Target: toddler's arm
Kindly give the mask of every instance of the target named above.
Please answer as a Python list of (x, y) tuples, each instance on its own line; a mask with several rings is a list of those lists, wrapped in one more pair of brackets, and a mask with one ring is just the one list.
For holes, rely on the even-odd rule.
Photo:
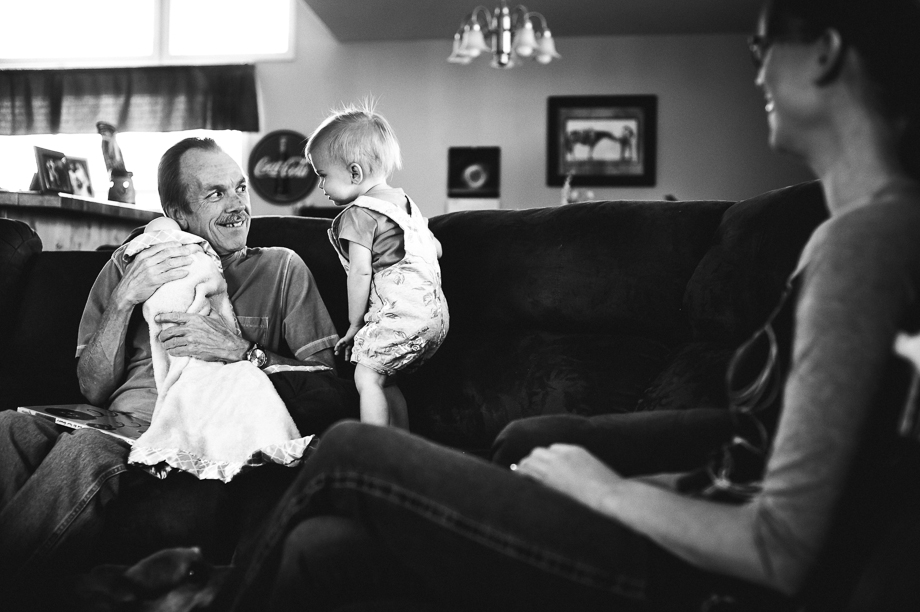
[(371, 251), (365, 247), (349, 240), (349, 270), (347, 284), (349, 320), (349, 329), (335, 346), (335, 353), (339, 354), (344, 348), (346, 360), (350, 358), (350, 348), (356, 334), (364, 325), (364, 317), (367, 311), (372, 273), (372, 260)]
[(434, 237), (432, 233), (432, 237), (435, 243), (437, 256), (440, 259), (442, 256), (442, 246), (439, 240), (435, 237)]

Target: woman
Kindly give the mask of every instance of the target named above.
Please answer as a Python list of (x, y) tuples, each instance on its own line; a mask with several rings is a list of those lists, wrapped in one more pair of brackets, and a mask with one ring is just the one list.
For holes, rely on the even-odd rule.
[(764, 91), (772, 148), (801, 158), (821, 177), (832, 219), (818, 229), (806, 249), (799, 269), (792, 364), (782, 392), (782, 413), (762, 483), (745, 503), (728, 504), (668, 489), (664, 479), (625, 479), (581, 447), (560, 444), (533, 450), (511, 473), (401, 433), (347, 423), (330, 431), (280, 505), (267, 529), (245, 557), (237, 606), (274, 609), (323, 608), (382, 596), (434, 601), (437, 609), (695, 609), (714, 593), (740, 597), (751, 588), (797, 600), (823, 584), (847, 574), (849, 563), (821, 563), (860, 556), (872, 532), (870, 505), (858, 502), (873, 497), (896, 425), (903, 370), (891, 348), (900, 329), (916, 332), (920, 310), (920, 142), (917, 113), (920, 106), (920, 4), (915, 0), (777, 0), (766, 5), (750, 48), (758, 68), (756, 84)]

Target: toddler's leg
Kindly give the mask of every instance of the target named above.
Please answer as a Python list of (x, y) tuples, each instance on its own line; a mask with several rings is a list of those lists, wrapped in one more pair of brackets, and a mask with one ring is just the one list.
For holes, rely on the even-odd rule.
[(394, 385), (384, 387), (384, 391), (388, 405), (389, 411), (389, 422), (390, 426), (409, 431), (409, 424), (407, 406), (405, 399), (398, 386)]
[(360, 396), (360, 414), (362, 422), (372, 424), (385, 426), (389, 425), (390, 419), (387, 397), (384, 391), (384, 384), (386, 380), (386, 376), (362, 365), (358, 364), (355, 371), (354, 380)]

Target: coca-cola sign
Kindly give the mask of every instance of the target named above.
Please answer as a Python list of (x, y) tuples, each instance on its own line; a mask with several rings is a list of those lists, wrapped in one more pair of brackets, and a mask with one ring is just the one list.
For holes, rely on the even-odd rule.
[(303, 153), (306, 137), (300, 133), (290, 130), (278, 130), (268, 134), (259, 141), (250, 153), (248, 168), (250, 184), (257, 194), (270, 203), (280, 205), (287, 205), (303, 199), (315, 188), (318, 178)]

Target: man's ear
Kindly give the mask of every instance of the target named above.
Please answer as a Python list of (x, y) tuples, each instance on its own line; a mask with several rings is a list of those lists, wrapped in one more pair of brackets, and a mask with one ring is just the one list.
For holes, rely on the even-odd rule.
[(184, 212), (181, 207), (175, 206), (177, 207), (169, 207), (164, 214), (178, 223), (182, 231), (187, 231), (189, 226), (188, 221)]
[(839, 32), (835, 29), (828, 29), (816, 43), (819, 51), (818, 62), (818, 76), (815, 82), (819, 85), (825, 85), (830, 83), (838, 77), (843, 67), (847, 48)]
[(363, 180), (363, 170), (360, 164), (356, 162), (351, 162), (348, 167), (352, 184), (360, 184)]

